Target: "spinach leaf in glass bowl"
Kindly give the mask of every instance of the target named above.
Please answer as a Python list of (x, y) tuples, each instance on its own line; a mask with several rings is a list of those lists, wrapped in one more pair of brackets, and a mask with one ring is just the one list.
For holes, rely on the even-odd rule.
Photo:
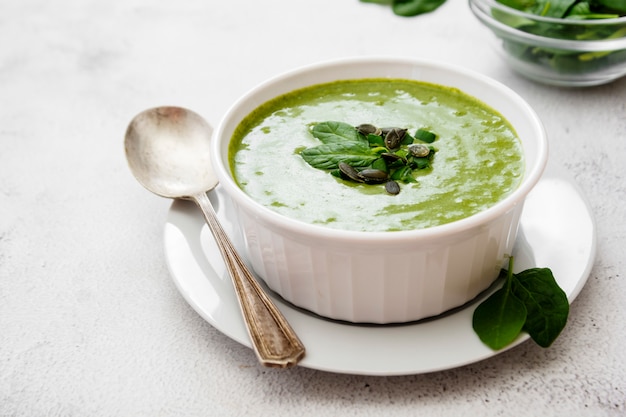
[(550, 84), (569, 86), (579, 86), (603, 84), (626, 74), (626, 0), (621, 0), (469, 0), (471, 9), (481, 22), (491, 29), (498, 41), (497, 49), (514, 70), (531, 79)]

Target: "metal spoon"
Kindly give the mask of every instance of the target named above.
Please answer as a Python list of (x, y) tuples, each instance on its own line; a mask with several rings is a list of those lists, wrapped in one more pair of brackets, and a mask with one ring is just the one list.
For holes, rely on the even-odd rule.
[(266, 366), (283, 368), (295, 365), (304, 355), (305, 349), (295, 333), (281, 313), (261, 288), (240, 257), (219, 222), (206, 193), (217, 186), (218, 180), (211, 168), (210, 153), (211, 126), (199, 115), (189, 110), (176, 107), (159, 107), (144, 111), (135, 117), (128, 126), (125, 137), (125, 151), (129, 166), (137, 180), (148, 190), (162, 197), (193, 200), (200, 208), (210, 229), (214, 236), (232, 278), (245, 323), (255, 351), (261, 363)]

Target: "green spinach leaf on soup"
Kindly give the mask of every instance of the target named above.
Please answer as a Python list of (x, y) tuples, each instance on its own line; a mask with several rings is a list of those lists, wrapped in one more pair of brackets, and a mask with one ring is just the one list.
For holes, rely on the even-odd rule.
[(313, 168), (327, 171), (332, 175), (345, 181), (367, 185), (377, 185), (384, 184), (383, 188), (388, 194), (395, 195), (401, 191), (398, 182), (409, 183), (416, 182), (413, 171), (429, 169), (436, 150), (431, 144), (437, 139), (437, 135), (425, 129), (418, 129), (415, 136), (408, 133), (408, 129), (395, 127), (383, 129), (367, 123), (355, 126), (343, 122), (327, 121), (312, 125), (309, 130), (312, 135), (323, 144), (299, 150), (300, 156)]

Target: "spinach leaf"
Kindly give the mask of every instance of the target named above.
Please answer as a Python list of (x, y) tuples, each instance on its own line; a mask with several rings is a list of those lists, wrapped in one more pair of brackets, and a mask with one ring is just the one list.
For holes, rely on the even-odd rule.
[(387, 164), (384, 158), (380, 157), (373, 161), (371, 165), (372, 169), (383, 171), (388, 173), (389, 169)]
[(503, 287), (491, 295), (476, 308), (473, 317), (473, 328), (483, 343), (494, 349), (501, 349), (514, 341), (521, 331), (526, 331), (538, 345), (545, 348), (550, 346), (562, 331), (566, 324), (569, 311), (569, 303), (566, 295), (556, 281), (550, 269), (546, 268), (534, 268), (523, 271), (517, 274), (513, 274), (513, 257), (510, 257), (508, 271), (502, 271), (501, 275), (505, 276), (505, 282)]
[(382, 136), (372, 134), (370, 134), (366, 136), (368, 141), (371, 145), (380, 146), (384, 146), (384, 141)]
[(622, 0), (595, 0), (595, 2), (605, 7), (606, 9), (614, 11), (621, 14), (626, 14), (626, 1)]
[[(592, 12), (590, 6), (588, 2), (579, 2), (572, 7), (569, 11), (567, 15), (567, 19), (576, 19), (580, 20), (595, 19), (601, 19), (616, 18), (620, 15), (613, 13), (596, 13)], [(590, 30), (586, 33), (592, 33)]]
[(527, 10), (537, 2), (534, 0), (498, 0), (498, 2), (507, 6), (513, 8), (520, 10)]
[(354, 127), (346, 123), (333, 121), (324, 122), (315, 124), (311, 130), (311, 132), (315, 138), (319, 139), (323, 144), (353, 142), (362, 144), (367, 147), (369, 142), (363, 140)]
[(430, 143), (434, 142), (436, 138), (435, 134), (425, 129), (421, 128), (416, 131), (415, 136), (415, 137), (423, 142)]
[(546, 268), (533, 268), (515, 275), (513, 281), (513, 292), (525, 305), (528, 311), (528, 316), (524, 328), (538, 345), (548, 348), (558, 336), (565, 326), (569, 312), (569, 304), (566, 295), (556, 282), (551, 271)]
[(379, 158), (378, 154), (372, 151), (368, 145), (363, 145), (357, 142), (347, 142), (345, 143), (330, 143), (302, 150), (300, 154), (305, 161), (315, 168), (319, 169), (328, 170), (337, 168), (339, 162), (344, 162), (354, 167), (366, 167)]
[(559, 18), (565, 17), (568, 11), (578, 0), (539, 0), (534, 7), (534, 14), (537, 14), (548, 17)]
[(431, 12), (435, 10), (443, 4), (447, 0), (394, 0), (392, 5), (392, 9), (395, 14), (401, 16), (409, 17), (427, 13)]
[(360, 0), (361, 2), (368, 3), (374, 3), (382, 5), (387, 5), (391, 6), (392, 10), (397, 16), (410, 17), (431, 12), (435, 10), (444, 3), (447, 1), (445, 0)]
[(494, 293), (487, 299), (478, 306), (474, 312), (472, 325), (474, 330), (482, 341), (492, 349), (497, 350), (502, 348), (513, 342), (520, 333), (527, 319), (527, 310), (523, 302), (518, 299), (511, 291), (511, 272), (504, 287)]
[(354, 167), (367, 167), (380, 156), (370, 147), (370, 143), (367, 139), (360, 135), (354, 127), (346, 123), (333, 121), (328, 121), (315, 124), (311, 130), (312, 135), (323, 143), (323, 145), (305, 149), (300, 153), (304, 160), (315, 168), (320, 169), (328, 170), (337, 168), (339, 162), (345, 162)]
[(405, 183), (416, 182), (415, 178), (412, 175), (412, 170), (411, 166), (403, 165), (392, 173), (390, 177), (393, 180), (405, 182)]

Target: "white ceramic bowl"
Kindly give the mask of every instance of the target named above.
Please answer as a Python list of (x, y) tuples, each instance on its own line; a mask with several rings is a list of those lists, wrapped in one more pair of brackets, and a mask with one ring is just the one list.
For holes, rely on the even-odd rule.
[[(440, 314), (470, 301), (493, 283), (513, 246), (525, 197), (540, 179), (547, 161), (547, 138), (540, 119), (521, 97), (498, 82), (468, 70), (432, 62), (409, 59), (379, 58), (352, 58), (313, 65), (278, 76), (256, 87), (236, 102), (225, 115), (213, 135), (213, 164), (222, 187), (232, 199), (237, 211), (236, 215), (247, 247), (246, 256), (253, 269), (271, 289), (293, 304), (325, 317), (353, 322), (374, 323), (408, 322)], [(455, 222), (427, 229), (395, 232), (358, 232), (333, 229), (288, 218), (258, 204), (240, 189), (232, 178), (228, 161), (228, 144), (238, 123), (258, 106), (270, 99), (298, 88), (341, 79), (355, 79), (372, 77), (407, 78), (456, 87), (488, 104), (505, 116), (516, 130), (522, 142), (526, 163), (524, 180), (516, 191), (488, 210)]]

